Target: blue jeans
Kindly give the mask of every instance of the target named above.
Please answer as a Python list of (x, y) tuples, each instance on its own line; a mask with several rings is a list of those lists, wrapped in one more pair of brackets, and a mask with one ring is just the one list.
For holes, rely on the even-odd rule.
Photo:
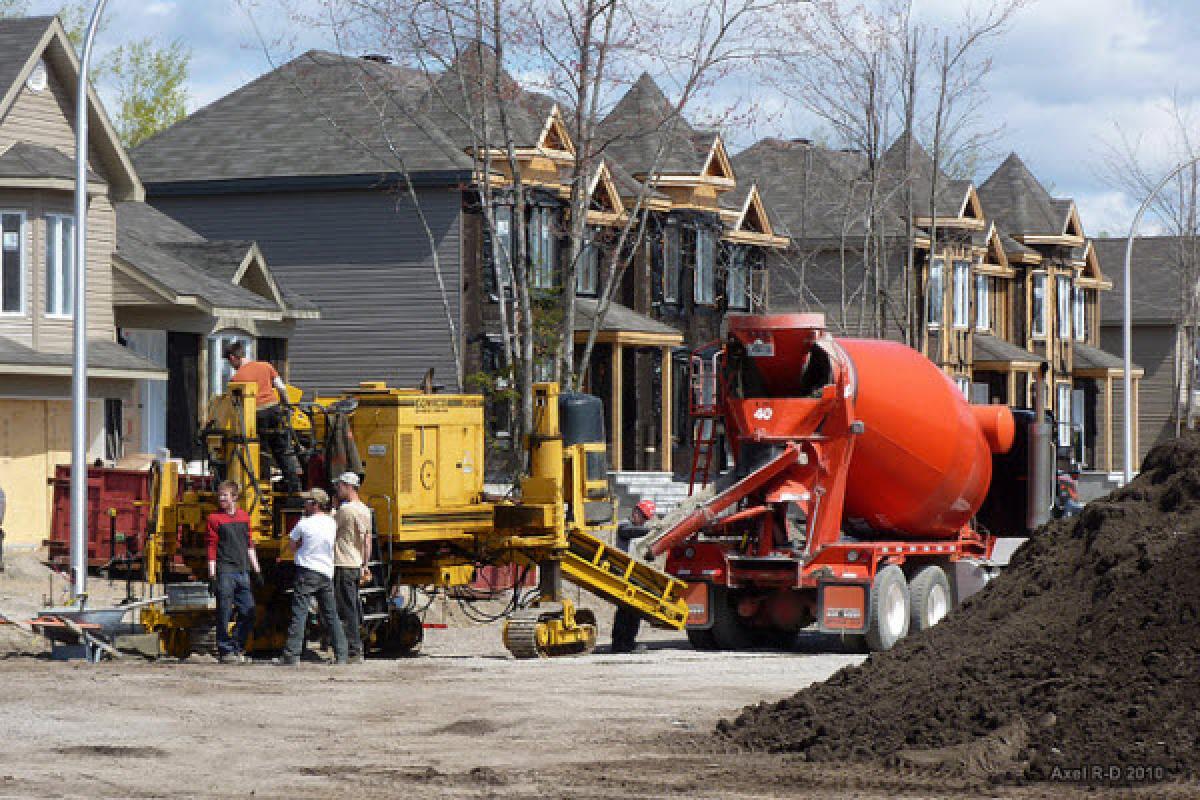
[[(216, 636), (219, 655), (244, 652), (255, 621), (255, 604), (247, 572), (219, 571), (217, 577), (217, 627)], [(232, 635), (230, 633), (230, 624), (235, 610), (237, 614)]]
[(288, 639), (283, 653), (285, 658), (299, 658), (303, 650), (306, 626), (312, 597), (316, 597), (321, 623), (331, 637), (336, 661), (343, 664), (347, 659), (347, 642), (338, 616), (332, 579), (316, 571), (301, 567), (296, 567), (293, 585), (292, 613), (288, 631)]

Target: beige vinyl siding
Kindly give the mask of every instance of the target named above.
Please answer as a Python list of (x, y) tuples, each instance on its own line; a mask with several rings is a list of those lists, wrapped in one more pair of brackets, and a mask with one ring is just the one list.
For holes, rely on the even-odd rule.
[[(7, 150), (12, 144), (21, 141), (54, 148), (73, 158), (75, 153), (74, 124), (74, 98), (66, 89), (58, 78), (54, 67), (47, 61), (48, 87), (40, 92), (35, 92), (24, 86), (0, 123), (0, 152)], [(89, 151), (90, 168), (98, 175), (107, 180), (109, 176), (93, 146)]]
[[(95, 339), (114, 339), (112, 300), (112, 254), (115, 249), (115, 213), (107, 198), (100, 196), (92, 199), (88, 216), (88, 271), (88, 325), (89, 337)], [(33, 242), (36, 264), (35, 276), (38, 316), (38, 348), (49, 351), (61, 351), (70, 349), (73, 325), (73, 320), (49, 317), (45, 314), (46, 304), (46, 213), (72, 213), (71, 198), (65, 193), (46, 192), (46, 203), (40, 207)]]

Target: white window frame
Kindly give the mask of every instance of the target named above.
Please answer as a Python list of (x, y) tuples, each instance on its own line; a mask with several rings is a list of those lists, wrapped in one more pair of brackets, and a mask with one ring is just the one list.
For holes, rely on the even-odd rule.
[(964, 330), (969, 328), (970, 315), (969, 311), (970, 299), (970, 262), (965, 260), (954, 260), (952, 266), (953, 272), (952, 279), (953, 315), (952, 324), (955, 329)]
[(715, 270), (716, 248), (715, 236), (712, 231), (705, 227), (696, 227), (694, 236), (693, 301), (699, 305), (714, 305), (716, 301)]
[(1043, 272), (1031, 274), (1030, 299), (1030, 328), (1031, 338), (1046, 338), (1047, 316), (1046, 300), (1047, 274)]
[(1072, 413), (1073, 409), (1072, 394), (1072, 385), (1068, 383), (1057, 383), (1055, 387), (1055, 418), (1057, 422), (1057, 439), (1060, 447), (1070, 447), (1072, 443)]
[(991, 291), (991, 279), (988, 275), (976, 273), (974, 277), (976, 304), (976, 322), (975, 327), (977, 331), (991, 331), (992, 327), (990, 303)]
[(954, 376), (953, 380), (957, 388), (969, 402), (970, 400), (971, 382), (970, 378), (963, 376)]
[(747, 261), (747, 253), (745, 247), (737, 244), (728, 247), (729, 261), (727, 269), (726, 282), (727, 308), (734, 310), (750, 310), (750, 284), (749, 267)]
[(663, 230), (661, 254), (662, 260), (662, 290), (664, 303), (675, 304), (680, 303), (681, 249), (681, 231), (678, 226), (669, 226)]
[(492, 209), (492, 217), (493, 227), (491, 239), (492, 243), (493, 273), (492, 280), (496, 279), (497, 271), (502, 283), (497, 287), (499, 291), (508, 290), (512, 285), (512, 265), (514, 257), (514, 252), (512, 234), (513, 206), (505, 204), (495, 204)]
[(601, 252), (599, 247), (589, 234), (585, 239), (579, 253), (579, 258), (576, 267), (576, 293), (585, 296), (593, 296), (598, 295)]
[(1057, 334), (1060, 341), (1070, 341), (1072, 337), (1072, 282), (1070, 276), (1060, 275), (1056, 279), (1056, 324), (1058, 328)]
[(213, 333), (208, 336), (209, 357), (208, 364), (209, 396), (213, 396), (224, 392), (234, 371), (223, 355), (225, 346), (239, 340), (245, 347), (247, 360), (254, 360), (256, 351), (256, 341), (254, 336), (242, 329), (228, 328)]
[(1073, 306), (1073, 321), (1074, 333), (1076, 340), (1082, 342), (1086, 341), (1087, 337), (1086, 304), (1086, 291), (1081, 287), (1077, 285), (1074, 288), (1074, 292), (1072, 300)]
[[(78, 255), (75, 251), (75, 219), (73, 214), (62, 212), (45, 213), (46, 236), (45, 259), (45, 292), (44, 313), (47, 318), (56, 319), (73, 319), (74, 281)], [(66, 282), (62, 262), (62, 225), (69, 220), (71, 226), (70, 247), (72, 254), (71, 268), (69, 272), (71, 280)], [(51, 295), (51, 282), (50, 278), (52, 269), (56, 279), (53, 283), (55, 290), (53, 299)], [(51, 247), (50, 242), (54, 242), (57, 246)]]
[[(20, 220), (18, 234), (18, 249), (19, 255), (18, 278), (19, 289), (18, 294), (18, 309), (14, 311), (5, 311), (0, 306), (0, 317), (9, 318), (27, 317), (28, 309), (28, 248), (27, 241), (28, 221), (27, 214), (24, 210), (14, 209), (0, 209), (0, 260), (3, 254), (2, 244), (4, 216), (18, 216)], [(2, 260), (0, 261), (0, 300), (3, 296), (3, 273)]]
[(545, 206), (535, 206), (530, 209), (529, 222), (527, 226), (529, 246), (529, 286), (534, 289), (549, 290), (554, 289), (557, 257), (557, 243), (553, 229), (553, 209)]
[(931, 262), (929, 269), (927, 292), (927, 327), (932, 330), (940, 329), (944, 310), (944, 259), (936, 258)]

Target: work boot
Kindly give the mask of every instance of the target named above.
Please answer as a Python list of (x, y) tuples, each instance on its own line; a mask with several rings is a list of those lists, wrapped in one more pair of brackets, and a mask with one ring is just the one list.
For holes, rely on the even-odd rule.
[(299, 663), (299, 659), (293, 656), (284, 655), (272, 660), (271, 664), (278, 666), (296, 667)]
[(348, 656), (346, 663), (353, 665), (363, 664), (365, 660), (363, 654), (353, 654)]
[(242, 656), (234, 651), (229, 653), (225, 653), (220, 656), (219, 661), (222, 664), (239, 664), (243, 663)]

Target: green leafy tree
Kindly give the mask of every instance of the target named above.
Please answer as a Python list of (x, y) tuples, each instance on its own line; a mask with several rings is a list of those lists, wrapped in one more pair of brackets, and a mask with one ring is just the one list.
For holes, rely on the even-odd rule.
[(191, 51), (177, 40), (160, 47), (153, 39), (147, 38), (120, 46), (112, 53), (107, 66), (107, 78), (117, 94), (116, 131), (126, 147), (132, 147), (185, 117), (187, 113), (187, 88)]
[[(125, 147), (131, 147), (186, 116), (187, 88), (192, 51), (177, 40), (161, 47), (154, 39), (148, 37), (123, 44), (92, 63), (91, 78), (93, 85), (116, 92), (115, 123), (119, 135)], [(69, 39), (77, 49), (81, 48), (94, 3), (77, 0), (63, 5), (58, 13)], [(29, 0), (0, 0), (0, 18), (26, 16), (29, 12)], [(102, 18), (99, 35), (108, 30), (108, 18)]]

